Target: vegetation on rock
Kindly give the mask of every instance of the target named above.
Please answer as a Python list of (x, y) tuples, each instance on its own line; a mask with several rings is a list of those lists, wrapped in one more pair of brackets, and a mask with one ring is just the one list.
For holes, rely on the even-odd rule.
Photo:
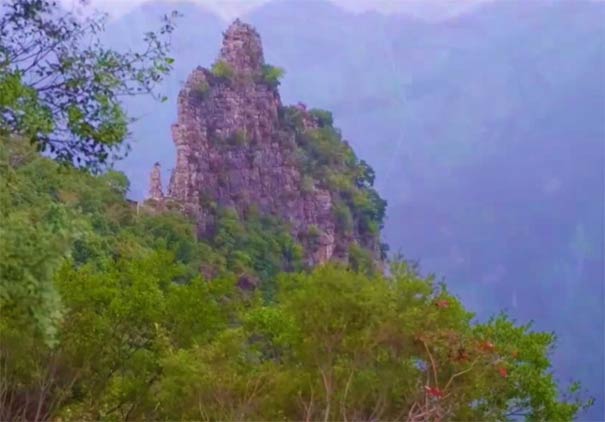
[(274, 66), (266, 64), (262, 66), (262, 78), (261, 80), (269, 86), (275, 88), (279, 87), (280, 81), (283, 77), (285, 73), (284, 69)]
[(380, 230), (383, 226), (386, 210), (386, 203), (373, 188), (375, 174), (373, 169), (363, 160), (359, 160), (352, 149), (343, 139), (339, 130), (333, 126), (333, 119), (331, 113), (325, 110), (313, 109), (308, 113), (316, 122), (319, 127), (314, 129), (304, 128), (304, 116), (306, 112), (296, 107), (285, 107), (282, 113), (284, 122), (296, 132), (296, 142), (299, 149), (300, 164), (304, 172), (310, 175), (319, 182), (320, 186), (329, 189), (333, 194), (334, 206), (333, 210), (339, 226), (345, 233), (357, 228), (363, 235), (378, 236)]
[(234, 76), (234, 70), (227, 62), (222, 60), (217, 60), (212, 66), (211, 71), (213, 75), (220, 79), (225, 80), (231, 80)]

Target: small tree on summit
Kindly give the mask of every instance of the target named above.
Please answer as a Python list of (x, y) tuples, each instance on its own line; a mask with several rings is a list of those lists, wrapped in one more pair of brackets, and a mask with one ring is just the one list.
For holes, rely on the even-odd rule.
[(97, 15), (82, 20), (69, 12), (64, 12), (53, 0), (6, 0), (1, 7), (0, 28), (0, 133), (25, 137), (37, 145), (38, 149), (50, 153), (56, 160), (96, 170), (105, 166), (110, 158), (118, 158), (128, 151), (127, 143), (129, 118), (120, 102), (122, 96), (148, 94), (159, 100), (155, 87), (171, 69), (173, 61), (168, 55), (169, 48), (168, 37), (174, 29), (173, 20), (178, 14), (165, 16), (159, 32), (147, 32), (144, 37), (146, 48), (141, 52), (130, 51), (121, 53), (103, 46), (100, 41), (100, 34), (104, 31), (105, 15)]

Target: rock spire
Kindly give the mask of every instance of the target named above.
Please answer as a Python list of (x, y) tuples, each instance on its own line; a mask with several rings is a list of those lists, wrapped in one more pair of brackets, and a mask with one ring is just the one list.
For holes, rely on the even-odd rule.
[(225, 33), (218, 60), (223, 61), (229, 65), (237, 72), (243, 74), (259, 74), (262, 70), (264, 59), (262, 46), (260, 36), (254, 28), (238, 19), (236, 19), (229, 27)]
[(163, 200), (164, 196), (162, 187), (161, 176), (161, 166), (159, 162), (156, 162), (153, 167), (150, 175), (149, 194), (149, 199), (156, 200), (154, 201), (159, 201)]
[[(168, 198), (180, 204), (185, 211), (196, 219), (198, 224), (198, 236), (203, 237), (212, 233), (217, 208), (233, 208), (242, 217), (252, 208), (262, 213), (274, 216), (288, 224), (294, 237), (303, 244), (308, 264), (315, 265), (331, 260), (347, 260), (351, 243), (361, 245), (375, 257), (380, 255), (378, 238), (351, 231), (339, 232), (333, 194), (328, 187), (306, 173), (300, 161), (301, 146), (296, 143), (300, 133), (284, 120), (284, 113), (291, 112), (297, 113), (301, 131), (312, 131), (319, 128), (319, 120), (303, 106), (283, 107), (275, 84), (264, 78), (265, 66), (260, 36), (253, 27), (237, 19), (226, 31), (217, 61), (211, 70), (199, 67), (191, 73), (178, 97), (177, 122), (171, 127), (176, 150), (176, 163), (169, 185)], [(159, 167), (154, 167), (150, 195), (160, 197)]]

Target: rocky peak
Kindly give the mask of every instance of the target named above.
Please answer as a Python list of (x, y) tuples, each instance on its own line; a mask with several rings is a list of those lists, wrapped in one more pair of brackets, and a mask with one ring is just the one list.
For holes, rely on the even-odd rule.
[(161, 180), (161, 168), (160, 163), (156, 162), (153, 167), (150, 176), (149, 194), (149, 198), (156, 201), (160, 201), (164, 198)]
[(224, 34), (223, 43), (218, 60), (227, 63), (237, 74), (261, 74), (264, 62), (263, 51), (260, 37), (256, 30), (251, 26), (237, 19), (230, 26)]
[[(305, 104), (289, 107), (282, 106), (275, 81), (263, 73), (271, 66), (265, 66), (260, 37), (251, 26), (236, 20), (225, 33), (219, 58), (211, 70), (199, 67), (192, 72), (179, 95), (177, 121), (172, 128), (177, 158), (167, 196), (178, 203), (197, 220), (199, 237), (212, 236), (218, 210), (231, 208), (242, 218), (252, 209), (286, 223), (291, 229), (292, 235), (303, 245), (308, 264), (315, 265), (332, 260), (348, 261), (351, 250), (366, 251), (375, 259), (379, 259), (380, 251), (377, 230), (381, 219), (374, 221), (376, 196), (371, 187), (360, 187), (360, 178), (366, 172), (332, 123), (332, 115), (326, 111), (308, 110)], [(367, 209), (355, 210), (354, 202), (362, 204)], [(159, 183), (152, 176), (152, 183)], [(152, 191), (157, 195), (158, 187)]]

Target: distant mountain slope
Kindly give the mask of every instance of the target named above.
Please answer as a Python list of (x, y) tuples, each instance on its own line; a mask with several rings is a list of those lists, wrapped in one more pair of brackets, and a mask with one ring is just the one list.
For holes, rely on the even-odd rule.
[[(275, 2), (264, 5), (245, 18), (260, 30), (268, 62), (287, 69), (281, 90), (285, 104), (299, 100), (334, 111), (335, 125), (341, 127), (358, 154), (377, 170), (377, 188), (390, 204), (385, 236), (392, 248), (421, 261), (423, 269), (447, 277), (452, 288), (483, 315), (507, 307), (517, 318), (542, 320), (540, 328), (557, 331), (561, 345), (556, 357), (558, 375), (566, 379), (578, 375), (597, 396), (603, 391), (603, 267), (605, 132), (605, 4), (594, 2), (507, 1), (488, 3), (469, 14), (438, 23), (426, 23), (407, 17), (348, 13), (328, 2)], [(184, 76), (194, 65), (212, 62), (218, 53), (215, 47), (226, 24), (194, 5), (149, 4), (116, 22), (110, 31), (114, 42), (122, 43), (129, 34), (139, 34), (159, 11), (178, 8), (186, 15), (175, 36), (176, 72), (166, 87), (171, 101), (162, 105), (132, 102), (133, 113), (147, 116), (134, 129), (138, 142), (130, 158), (122, 164), (133, 181), (133, 195), (142, 197), (149, 167), (155, 161), (174, 162), (168, 127), (174, 121), (175, 97)], [(603, 420), (603, 403), (599, 402), (587, 417)]]

